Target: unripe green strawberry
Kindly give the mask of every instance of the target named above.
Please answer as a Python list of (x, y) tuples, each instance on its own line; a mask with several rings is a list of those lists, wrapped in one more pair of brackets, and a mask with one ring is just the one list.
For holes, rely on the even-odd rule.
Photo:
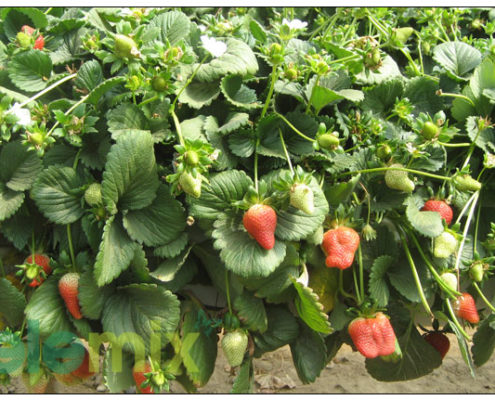
[(127, 36), (118, 33), (115, 37), (115, 45), (114, 50), (116, 55), (121, 58), (129, 57), (133, 57), (137, 51), (137, 46), (133, 39)]
[(320, 135), (317, 137), (317, 141), (320, 147), (324, 149), (331, 150), (336, 149), (339, 145), (339, 141), (338, 137), (333, 134), (329, 133), (325, 133), (325, 134)]
[(400, 43), (405, 44), (414, 31), (415, 30), (411, 27), (401, 27), (403, 28), (398, 28), (393, 31), (393, 35), (395, 39), (399, 41)]
[(310, 215), (314, 213), (314, 196), (313, 192), (311, 188), (305, 184), (299, 184), (301, 183), (292, 185), (290, 192), (290, 205)]
[(102, 202), (101, 184), (97, 183), (92, 183), (86, 190), (84, 194), (84, 198), (87, 204), (93, 207), (100, 205)]
[[(406, 171), (392, 170), (387, 170), (385, 174), (385, 180), (386, 184), (389, 188), (406, 192), (410, 193), (414, 190), (415, 186), (414, 181), (410, 180)], [(389, 167), (396, 168), (403, 168), (403, 165), (399, 164), (393, 164)]]
[(199, 164), (199, 157), (197, 152), (192, 150), (190, 150), (185, 153), (184, 154), (184, 159), (187, 164), (191, 166), (195, 166)]
[(221, 343), (222, 348), (227, 360), (232, 367), (235, 367), (241, 365), (245, 353), (247, 349), (248, 341), (248, 336), (244, 331), (240, 330), (228, 332), (223, 336)]
[(152, 79), (152, 88), (157, 91), (160, 92), (162, 92), (168, 89), (168, 87), (167, 80), (160, 76), (157, 76)]
[(18, 32), (16, 36), (17, 43), (18, 43), (20, 48), (26, 49), (30, 47), (32, 43), (32, 37), (29, 35), (23, 32)]
[(484, 268), (482, 263), (478, 262), (471, 266), (470, 271), (469, 271), (471, 279), (475, 282), (481, 282), (483, 278), (484, 272)]
[(456, 238), (449, 232), (445, 231), (434, 239), (434, 248), (433, 253), (435, 257), (440, 258), (447, 258), (450, 256), (456, 251), (458, 243)]
[(463, 191), (461, 192), (470, 191), (476, 191), (480, 190), (482, 186), (481, 183), (476, 180), (469, 175), (457, 175), (454, 180), (454, 184), (458, 190)]
[(454, 291), (457, 291), (458, 282), (455, 274), (448, 272), (446, 272), (441, 275), (441, 277), (442, 281), (451, 289)]
[(432, 139), (438, 136), (440, 129), (437, 125), (430, 121), (426, 121), (428, 122), (425, 122), (421, 131), (421, 135), (426, 139)]
[(36, 146), (40, 146), (43, 145), (44, 141), (44, 135), (40, 132), (33, 132), (28, 135), (28, 141), (34, 145)]
[(392, 152), (392, 151), (391, 147), (387, 144), (383, 144), (379, 146), (377, 150), (377, 156), (382, 160), (388, 160)]
[(183, 172), (180, 176), (179, 183), (183, 191), (188, 194), (198, 199), (201, 195), (201, 186), (202, 182), (200, 177), (195, 178), (188, 172)]

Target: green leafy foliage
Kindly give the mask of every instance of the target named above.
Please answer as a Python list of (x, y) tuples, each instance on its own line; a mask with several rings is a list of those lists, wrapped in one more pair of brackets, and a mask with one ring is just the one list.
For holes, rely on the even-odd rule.
[(304, 326), (300, 326), (299, 334), (294, 342), (290, 346), (292, 356), (297, 373), (301, 381), (305, 384), (314, 382), (326, 365), (326, 347), (323, 338), (316, 332)]
[(10, 326), (16, 327), (21, 325), (23, 320), (24, 314), (24, 309), (26, 305), (26, 300), (22, 293), (8, 280), (5, 278), (0, 278), (0, 307), (4, 310), (8, 310), (8, 313), (5, 313), (5, 317)]
[(13, 57), (8, 67), (9, 76), (13, 83), (20, 89), (29, 92), (33, 92), (41, 90), (47, 86), (47, 82), (51, 75), (52, 71), (52, 62), (49, 56), (45, 53), (34, 50), (28, 50), (30, 51), (19, 53)]

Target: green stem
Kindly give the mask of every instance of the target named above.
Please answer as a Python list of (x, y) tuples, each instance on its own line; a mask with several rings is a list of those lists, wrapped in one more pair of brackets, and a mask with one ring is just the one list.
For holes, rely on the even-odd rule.
[(485, 172), (486, 168), (487, 167), (483, 167), (483, 168), (478, 175), (477, 180), (480, 181), (482, 174)]
[(455, 222), (455, 224), (458, 224), (471, 204), (474, 199), (475, 195), (478, 192), (474, 192), (468, 200), (459, 214)]
[(274, 113), (279, 117), (295, 132), (300, 136), (305, 139), (312, 142), (315, 142), (316, 140), (309, 137), (304, 134), (294, 127), (294, 125), (289, 122), (283, 115), (277, 112)]
[(175, 105), (183, 91), (188, 87), (193, 80), (199, 69), (201, 67), (208, 56), (207, 54), (203, 59), (198, 65), (193, 72), (186, 82), (185, 84), (180, 90), (174, 100), (170, 108), (172, 111), (175, 110)]
[(477, 246), (478, 234), (480, 218), (481, 210), (481, 198), (480, 201), (478, 208), (477, 206), (477, 213), (474, 231), (474, 237), (473, 250), (473, 254), (476, 254), (477, 252)]
[(258, 194), (258, 156), (257, 149), (259, 145), (259, 137), (256, 144), (256, 147), (254, 157), (254, 171), (255, 189)]
[(353, 265), (352, 269), (354, 284), (357, 300), (357, 305), (359, 306), (362, 304), (363, 300), (361, 297), (359, 285), (356, 272), (356, 269)]
[(25, 327), (27, 322), (27, 318), (25, 317), (23, 320), (20, 330), (20, 337), (23, 338), (24, 334)]
[(447, 295), (454, 298), (462, 294), (453, 290), (446, 284), (438, 273), (435, 268), (431, 262), (427, 257), (423, 251), (421, 246), (414, 233), (410, 230), (408, 230), (409, 235), (412, 239), (421, 257), (427, 266), (437, 282)]
[(447, 143), (438, 141), (437, 143), (442, 146), (447, 147), (453, 147), (451, 148), (460, 147), (468, 147), (472, 144), (470, 143)]
[(479, 192), (475, 192), (473, 196), (473, 200), (470, 209), (465, 225), (463, 232), (463, 237), (460, 244), (456, 259), (455, 268), (458, 272), (459, 271), (459, 267), (461, 260), (462, 253), (465, 242), (467, 238), (467, 233), (469, 229), (472, 218), (473, 217), (476, 206), (476, 204), (479, 198)]
[(449, 299), (445, 299), (445, 302), (447, 306), (447, 308), (454, 324), (459, 330), (464, 337), (469, 341), (471, 341), (472, 340), (470, 336), (468, 335), (460, 324), (456, 317), (453, 309)]
[(485, 303), (492, 311), (493, 312), (495, 312), (495, 307), (490, 303), (481, 290), (479, 286), (476, 282), (473, 282), (473, 285), (480, 296)]
[(294, 172), (290, 158), (289, 154), (284, 141), (282, 132), (280, 128), (279, 129), (279, 133), (283, 149), (291, 172), (291, 175), (294, 176)]
[(421, 75), (421, 71), (418, 68), (416, 64), (412, 58), (410, 54), (406, 49), (402, 48), (400, 50), (407, 59), (412, 66), (416, 75)]
[(413, 259), (406, 241), (402, 233), (400, 233), (401, 240), (406, 254), (406, 256), (410, 265), (414, 280), (423, 306), (428, 313), (433, 317), (433, 314), (431, 310), (425, 297), (421, 282)]
[(330, 65), (335, 63), (344, 62), (352, 60), (361, 58), (361, 56), (356, 54), (348, 56), (339, 59), (328, 61), (327, 64)]
[(417, 32), (415, 30), (416, 35), (418, 38), (418, 47), (417, 45), (419, 59), (421, 71), (421, 75), (424, 75), (424, 67), (422, 51), (422, 43), (421, 38)]
[(365, 296), (364, 285), (364, 269), (363, 264), (362, 253), (361, 244), (359, 244), (358, 249), (358, 255), (359, 275), (360, 296), (363, 301), (364, 301)]
[(359, 303), (356, 297), (353, 295), (345, 291), (343, 285), (343, 270), (339, 270), (339, 292), (345, 297), (353, 299), (356, 304), (358, 304)]
[(73, 164), (73, 170), (76, 170), (77, 168), (78, 163), (80, 158), (80, 153), (81, 155), (82, 147), (81, 150), (80, 148), (76, 154)]
[(438, 94), (441, 97), (450, 97), (462, 99), (468, 102), (474, 107), (475, 107), (475, 105), (473, 101), (468, 97), (464, 95), (455, 93), (448, 93), (442, 92)]
[(434, 20), (436, 25), (437, 25), (440, 30), (445, 37), (447, 42), (451, 41), (450, 40), (450, 39), (444, 28), (443, 24), (440, 21), (440, 24), (436, 18)]
[(264, 117), (267, 111), (273, 95), (275, 83), (278, 78), (277, 65), (273, 65), (271, 76), (271, 81), (269, 90), (265, 104), (262, 111), (260, 119)]
[[(77, 73), (74, 73), (59, 80), (30, 98), (25, 101), (19, 105), (20, 108), (24, 107), (24, 106), (42, 96), (47, 93), (53, 89), (70, 80), (75, 78), (77, 75)], [(7, 114), (12, 111), (10, 111), (10, 110), (5, 113)]]
[(384, 29), (378, 21), (370, 14), (368, 10), (367, 9), (367, 14), (369, 19), (378, 31), (384, 36), (388, 38), (389, 36), (388, 32)]
[(78, 271), (78, 268), (77, 268), (75, 255), (73, 245), (71, 230), (71, 224), (67, 224), (67, 233), (69, 248), (72, 264), (72, 269), (76, 271)]
[(225, 277), (226, 295), (228, 305), (229, 313), (232, 314), (231, 300), (230, 295), (230, 288), (228, 276), (229, 271), (226, 268), (225, 271)]
[(176, 129), (180, 144), (183, 146), (185, 145), (184, 139), (183, 138), (181, 129), (180, 122), (177, 116), (173, 107), (171, 107), (170, 110), (174, 123)]
[(311, 99), (313, 98), (313, 94), (316, 87), (318, 86), (320, 78), (320, 75), (317, 75), (316, 80), (312, 88), (310, 97), (308, 101), (308, 103), (306, 108), (305, 113), (308, 114), (311, 106)]
[(365, 169), (356, 171), (352, 171), (346, 172), (339, 174), (339, 176), (354, 175), (352, 174), (366, 173), (381, 172), (389, 170), (393, 170), (409, 172), (414, 174), (421, 175), (432, 178), (446, 181), (450, 181), (451, 177), (442, 176), (421, 171), (408, 168), (398, 167), (376, 167), (378, 168)]
[(141, 107), (158, 99), (159, 97), (160, 96), (156, 95), (143, 101), (139, 104), (138, 103), (138, 107)]
[[(83, 97), (66, 111), (64, 114), (66, 116), (70, 114), (80, 105), (85, 102), (89, 95), (87, 95)], [(54, 125), (52, 127), (48, 132), (46, 136), (48, 136), (47, 137), (51, 135), (55, 129), (60, 123), (59, 121), (56, 121)]]

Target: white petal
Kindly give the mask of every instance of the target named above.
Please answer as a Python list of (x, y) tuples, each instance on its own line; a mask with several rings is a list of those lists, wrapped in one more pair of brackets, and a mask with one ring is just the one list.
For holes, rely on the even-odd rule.
[(204, 48), (208, 51), (215, 57), (219, 57), (225, 53), (227, 49), (227, 47), (225, 43), (217, 40), (214, 38), (209, 38), (208, 36), (204, 35), (200, 37)]
[(32, 123), (31, 118), (30, 110), (23, 108), (20, 107), (19, 103), (15, 103), (11, 109), (10, 112), (12, 112), (18, 119), (17, 124), (24, 126), (30, 125)]
[(308, 25), (307, 22), (304, 22), (298, 19), (295, 19), (291, 21), (288, 21), (288, 20), (284, 18), (282, 22), (285, 25), (289, 26), (290, 29), (294, 29), (294, 30), (298, 29), (302, 29), (306, 27)]

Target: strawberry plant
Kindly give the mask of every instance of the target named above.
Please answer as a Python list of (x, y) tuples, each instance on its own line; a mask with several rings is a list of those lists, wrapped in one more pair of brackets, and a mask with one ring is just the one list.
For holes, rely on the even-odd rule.
[(254, 359), (288, 344), (301, 383), (313, 383), (345, 342), (364, 355), (367, 372), (379, 381), (405, 381), (427, 375), (440, 366), (448, 346), (444, 333), (456, 338), (469, 374), (489, 360), (495, 349), (494, 299), (495, 213), (491, 200), (494, 194), (495, 14), (492, 9), (392, 8), (61, 8), (7, 7), (0, 10), (0, 382), (22, 376), (29, 391), (42, 393), (53, 379), (70, 386), (100, 372), (110, 392), (121, 393), (133, 387), (140, 393), (167, 392), (174, 379), (190, 393), (209, 382), (220, 347), (236, 375), (232, 392), (248, 392), (254, 389)]

